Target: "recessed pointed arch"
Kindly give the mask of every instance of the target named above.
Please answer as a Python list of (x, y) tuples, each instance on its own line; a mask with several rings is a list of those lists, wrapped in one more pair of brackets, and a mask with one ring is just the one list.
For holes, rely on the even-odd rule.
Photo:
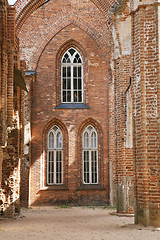
[[(93, 27), (91, 29), (88, 25), (87, 22), (81, 21), (83, 20), (77, 17), (76, 19), (65, 19), (64, 17), (63, 21), (60, 22), (54, 26), (53, 25), (52, 31), (48, 31), (48, 34), (45, 35), (45, 38), (41, 39), (41, 43), (39, 40), (35, 53), (34, 51), (33, 54), (31, 58), (30, 57), (30, 62), (32, 62), (36, 69), (41, 56), (46, 47), (52, 39), (64, 29), (69, 26), (72, 25), (79, 28), (80, 29), (90, 36), (90, 38), (94, 40), (100, 50), (104, 49), (104, 53), (108, 51), (108, 38), (105, 36), (100, 35)], [(76, 42), (76, 40), (73, 41)]]

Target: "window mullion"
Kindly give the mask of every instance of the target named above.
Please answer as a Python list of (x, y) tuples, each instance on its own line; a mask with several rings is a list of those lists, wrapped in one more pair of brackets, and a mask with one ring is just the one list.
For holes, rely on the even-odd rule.
[(96, 165), (97, 163), (97, 173), (96, 171), (97, 177), (97, 184), (98, 182), (99, 177), (98, 174), (98, 151), (96, 149), (96, 156), (97, 160), (96, 158), (97, 162)]
[(91, 165), (91, 150), (89, 150), (89, 181), (90, 185), (92, 182), (92, 178)]
[(71, 64), (71, 102), (73, 102), (73, 64)]
[(61, 102), (63, 102), (63, 65), (61, 65)]
[(54, 150), (54, 184), (56, 184), (56, 150)]
[(81, 80), (82, 92), (82, 103), (83, 101), (83, 65), (81, 65)]
[(47, 165), (47, 184), (49, 184), (49, 149), (47, 152), (47, 160), (48, 158)]

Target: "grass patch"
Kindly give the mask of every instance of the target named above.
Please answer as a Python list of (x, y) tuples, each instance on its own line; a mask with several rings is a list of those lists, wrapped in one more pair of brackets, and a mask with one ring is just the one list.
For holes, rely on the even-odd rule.
[(67, 208), (71, 208), (71, 206), (65, 205), (61, 205), (60, 208), (66, 209)]
[(116, 207), (106, 206), (104, 206), (103, 209), (112, 210), (116, 210)]

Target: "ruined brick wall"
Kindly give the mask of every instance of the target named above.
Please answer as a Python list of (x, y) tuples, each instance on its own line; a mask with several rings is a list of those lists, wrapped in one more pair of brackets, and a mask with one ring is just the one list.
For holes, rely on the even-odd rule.
[(20, 196), (20, 173), (21, 157), (23, 153), (23, 130), (24, 126), (23, 121), (23, 91), (18, 87), (14, 85), (14, 56), (17, 51), (16, 45), (15, 30), (15, 11), (14, 7), (8, 5), (8, 1), (1, 1), (0, 8), (0, 75), (0, 211), (6, 215), (4, 216), (14, 216), (16, 212), (19, 212), (20, 208), (20, 204), (19, 200)]
[(133, 87), (134, 95), (134, 133), (135, 155), (135, 166), (136, 170), (135, 174), (136, 178), (135, 186), (136, 192), (136, 222), (146, 225), (152, 225), (159, 226), (160, 214), (159, 206), (160, 202), (159, 167), (159, 126), (158, 122), (159, 116), (159, 102), (156, 100), (159, 99), (159, 92), (158, 88), (159, 84), (159, 77), (158, 73), (159, 65), (158, 60), (159, 62), (159, 35), (158, 31), (159, 27), (158, 14), (158, 7), (156, 6), (146, 5), (133, 12), (133, 40), (134, 62), (133, 60), (134, 68), (134, 83)]
[(116, 7), (112, 9), (112, 17), (114, 15), (113, 19), (111, 19), (110, 30), (111, 30), (114, 43), (113, 56), (111, 63), (112, 78), (110, 82), (109, 89), (109, 130), (109, 149), (110, 171), (110, 201), (112, 205), (116, 205), (118, 212), (134, 212), (134, 204), (135, 200), (134, 195), (134, 158), (133, 154), (132, 127), (132, 101), (129, 102), (128, 99), (132, 99), (132, 67), (131, 32), (131, 18), (129, 15), (130, 10), (128, 2), (125, 2), (120, 8), (116, 8)]

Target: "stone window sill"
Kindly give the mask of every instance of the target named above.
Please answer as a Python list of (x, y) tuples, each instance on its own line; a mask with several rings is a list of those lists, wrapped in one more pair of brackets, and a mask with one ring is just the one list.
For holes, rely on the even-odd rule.
[(58, 105), (54, 108), (57, 109), (89, 109), (91, 108), (87, 105), (83, 103), (62, 103)]
[(78, 190), (106, 190), (106, 188), (101, 185), (97, 184), (85, 184), (81, 185), (81, 186), (76, 189)]

